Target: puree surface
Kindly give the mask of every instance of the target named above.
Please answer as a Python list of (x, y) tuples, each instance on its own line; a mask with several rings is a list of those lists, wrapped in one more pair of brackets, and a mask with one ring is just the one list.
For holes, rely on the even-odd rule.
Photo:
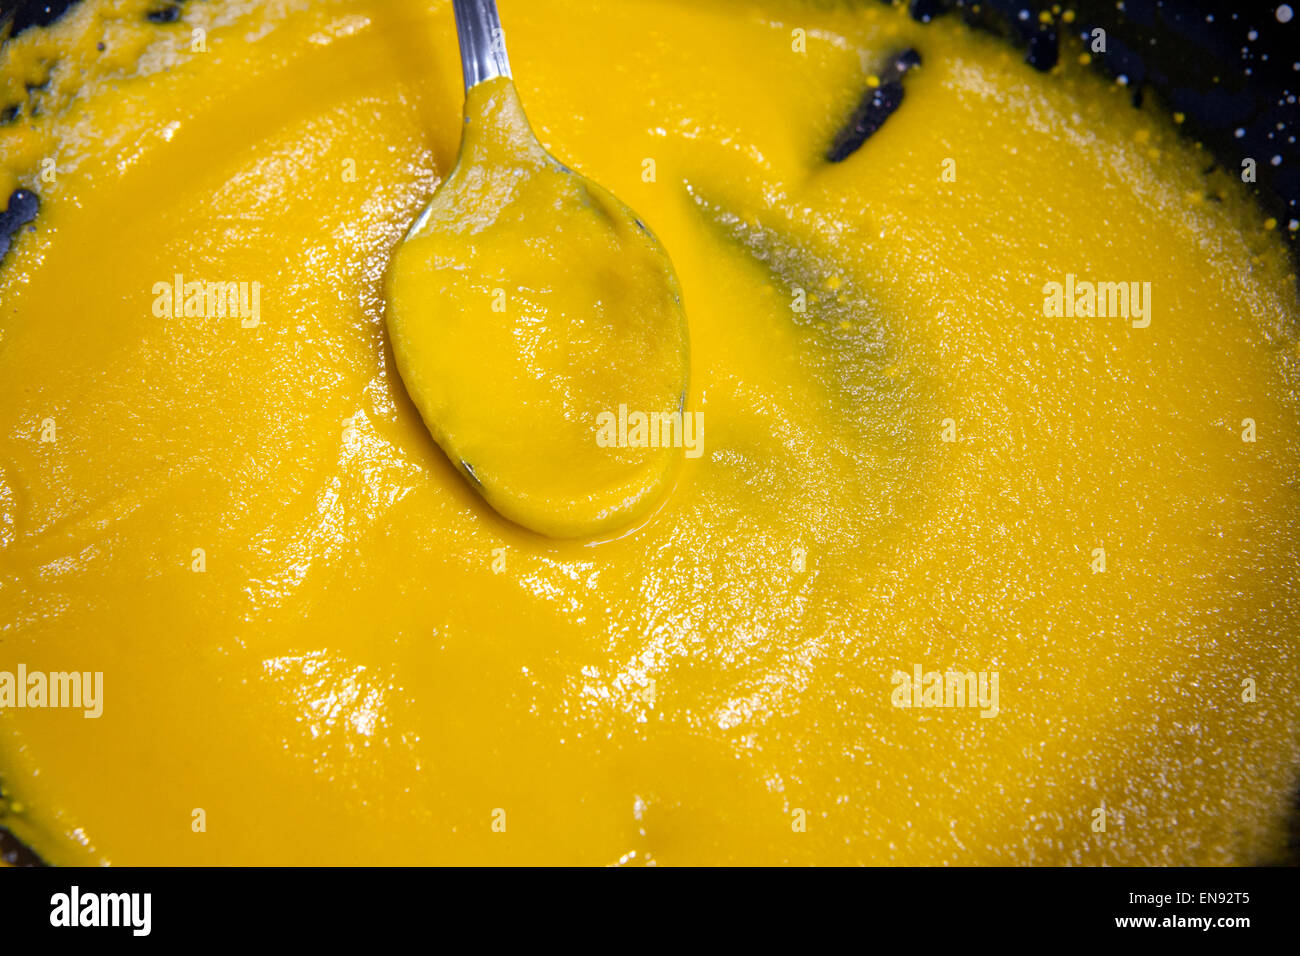
[[(381, 0), (188, 3), (181, 24), (147, 24), (147, 2), (90, 0), (52, 28), (26, 31), (0, 55), (0, 91), (23, 108), (0, 131), (0, 197), (21, 186), (40, 196), (40, 214), (0, 264), (0, 670), (103, 672), (103, 716), (53, 708), (0, 709), (1, 823), (53, 863), (583, 862), (1242, 863), (1276, 853), (1297, 772), (1299, 436), (1295, 281), (1284, 246), (1243, 192), (1160, 117), (1074, 63), (1042, 76), (1013, 51), (946, 18), (922, 27), (889, 7), (772, 3), (507, 0), (500, 4), (521, 99), (542, 144), (635, 208), (672, 256), (691, 318), (691, 407), (704, 413), (706, 442), (655, 512), (614, 540), (554, 543), (501, 519), (472, 491), (434, 443), (402, 386), (385, 334), (382, 284), (392, 251), (456, 160), (463, 101), (450, 6)], [(1151, 321), (1044, 315), (1044, 284), (1066, 279), (1151, 282)], [(921, 54), (896, 113), (843, 163), (822, 158), (878, 72), (908, 47)], [(998, 674), (998, 710), (893, 707), (894, 674), (915, 669)], [(249, 283), (234, 316), (166, 290), (190, 282)]]

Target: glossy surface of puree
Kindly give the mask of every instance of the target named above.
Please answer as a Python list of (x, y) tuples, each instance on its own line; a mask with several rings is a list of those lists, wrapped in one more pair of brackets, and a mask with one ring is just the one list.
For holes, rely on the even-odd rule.
[[(391, 253), (455, 161), (463, 117), (460, 73), (449, 5), (381, 0), (188, 4), (181, 24), (148, 25), (145, 2), (87, 2), (50, 31), (27, 31), (5, 52), (3, 91), (40, 105), (0, 129), (0, 197), (21, 185), (41, 196), (40, 214), (0, 265), (0, 670), (103, 672), (103, 717), (38, 707), (0, 711), (1, 822), (53, 863), (563, 862), (1228, 863), (1267, 858), (1278, 849), (1297, 768), (1297, 305), (1286, 249), (1241, 191), (1151, 108), (1141, 111), (1074, 61), (1046, 76), (949, 17), (923, 27), (890, 7), (677, 2), (502, 2), (521, 100), (542, 144), (635, 208), (672, 256), (691, 318), (691, 408), (704, 414), (707, 441), (654, 512), (614, 540), (553, 543), (488, 509), (434, 443), (402, 386), (386, 337), (382, 286)], [(877, 72), (905, 47), (922, 55), (897, 112), (841, 164), (822, 157)], [(1044, 284), (1066, 278), (1151, 283), (1152, 321), (1044, 315)], [(917, 668), (999, 675), (997, 716), (972, 708), (895, 708), (893, 674)], [(175, 278), (261, 284), (258, 320), (168, 313), (165, 289)]]

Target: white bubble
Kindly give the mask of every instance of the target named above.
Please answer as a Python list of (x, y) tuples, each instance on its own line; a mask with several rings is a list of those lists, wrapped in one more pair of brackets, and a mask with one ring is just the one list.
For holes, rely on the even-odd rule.
[(1276, 19), (1281, 23), (1287, 23), (1293, 18), (1293, 10), (1289, 5), (1283, 4), (1278, 7), (1275, 12)]

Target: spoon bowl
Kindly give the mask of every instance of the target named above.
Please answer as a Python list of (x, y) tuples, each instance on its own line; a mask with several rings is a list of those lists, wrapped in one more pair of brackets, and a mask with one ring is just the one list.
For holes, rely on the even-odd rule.
[[(681, 459), (689, 358), (687, 329), (680, 289), (668, 254), (641, 219), (613, 194), (551, 157), (532, 132), (513, 83), (493, 0), (455, 0), (466, 88), (464, 132), (457, 162), (394, 254), (386, 284), (388, 327), (400, 374), (431, 435), (486, 501), (510, 520), (547, 536), (569, 538), (602, 534), (636, 519), (653, 507), (670, 484)], [(625, 428), (628, 419), (655, 422), (655, 427)]]

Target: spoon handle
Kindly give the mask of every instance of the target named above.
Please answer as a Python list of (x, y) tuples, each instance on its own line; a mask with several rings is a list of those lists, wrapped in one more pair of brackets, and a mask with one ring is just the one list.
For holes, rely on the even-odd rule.
[(499, 76), (512, 77), (495, 0), (452, 0), (457, 28), (466, 91), (478, 84)]

